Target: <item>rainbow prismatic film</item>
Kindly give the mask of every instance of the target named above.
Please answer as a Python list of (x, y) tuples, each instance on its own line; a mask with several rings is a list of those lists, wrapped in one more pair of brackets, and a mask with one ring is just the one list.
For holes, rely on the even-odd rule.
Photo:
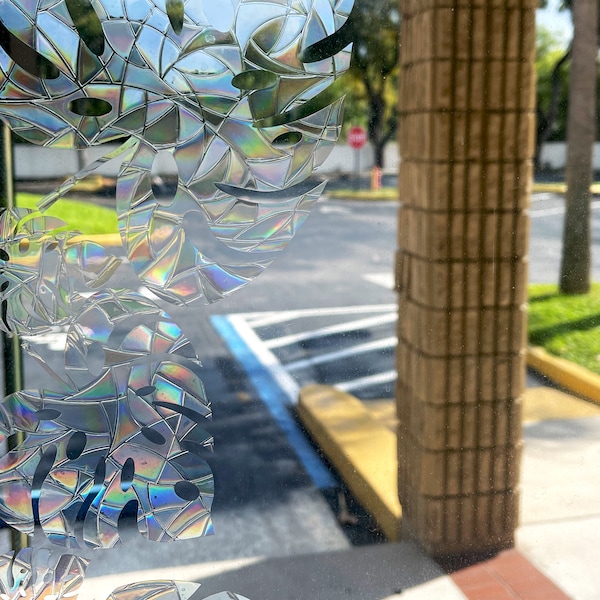
[[(27, 550), (0, 558), (2, 598), (75, 598), (87, 564), (76, 552), (113, 548), (123, 543), (119, 519), (133, 509), (139, 534), (152, 541), (167, 542), (212, 534), (211, 407), (203, 387), (201, 362), (189, 339), (163, 307), (174, 304), (188, 307), (215, 302), (245, 286), (263, 272), (296, 235), (326, 186), (312, 175), (336, 143), (342, 123), (343, 103), (337, 82), (349, 68), (352, 42), (352, 0), (3, 0), (0, 15), (0, 118), (19, 136), (32, 144), (60, 149), (102, 146), (102, 155), (40, 199), (36, 211), (13, 207), (0, 214), (0, 330), (20, 337), (24, 349), (50, 374), (53, 383), (46, 388), (15, 391), (0, 402), (0, 436), (11, 447), (0, 459), (0, 519), (23, 534), (42, 534), (48, 542), (76, 554)], [(109, 161), (121, 161), (116, 184), (116, 213), (122, 249), (114, 254), (98, 240), (83, 237), (46, 212), (70, 190)], [(110, 600), (165, 598), (188, 600), (198, 584), (159, 581), (134, 583), (113, 591)], [(51, 364), (35, 349), (35, 341), (49, 333), (62, 335), (63, 365)], [(122, 289), (116, 282), (123, 261), (129, 263), (140, 283), (136, 289)], [(161, 163), (175, 173), (175, 185), (162, 190), (153, 177)], [(246, 600), (231, 592), (222, 592), (209, 600)]]

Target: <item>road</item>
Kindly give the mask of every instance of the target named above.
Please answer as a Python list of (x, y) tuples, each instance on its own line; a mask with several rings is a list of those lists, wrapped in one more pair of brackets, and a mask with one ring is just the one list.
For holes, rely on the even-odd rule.
[[(364, 400), (392, 396), (395, 378), (393, 352), (396, 342), (394, 331), (396, 299), (392, 290), (397, 206), (389, 203), (327, 202), (318, 207), (315, 215), (289, 250), (250, 291), (227, 316), (212, 315), (212, 322), (230, 342), (230, 349), (239, 355), (240, 362), (248, 361), (249, 353), (271, 373), (276, 385), (283, 389), (288, 400), (293, 403), (299, 387), (312, 382), (334, 384)], [(560, 259), (564, 205), (561, 197), (549, 194), (535, 195), (531, 209), (530, 282), (557, 282)], [(600, 279), (600, 234), (594, 234), (594, 279)], [(600, 202), (593, 203), (593, 232), (600, 231)], [(243, 302), (249, 296), (250, 304)]]
[[(206, 391), (213, 404), (214, 416), (210, 429), (215, 438), (215, 452), (211, 461), (216, 483), (214, 518), (219, 541), (184, 542), (177, 554), (166, 559), (156, 545), (138, 544), (136, 553), (118, 553), (116, 560), (106, 555), (94, 563), (92, 575), (140, 570), (146, 562), (163, 566), (201, 563), (338, 550), (379, 539), (372, 522), (349, 498), (350, 510), (359, 521), (336, 519), (347, 512), (338, 495), (340, 485), (306, 439), (289, 410), (299, 386), (312, 381), (339, 385), (365, 399), (390, 396), (394, 380), (393, 365), (395, 294), (391, 288), (396, 237), (396, 203), (321, 201), (297, 237), (264, 274), (240, 292), (213, 305), (189, 309), (172, 307), (166, 308), (192, 340), (202, 361)], [(530, 281), (556, 282), (561, 241), (562, 199), (546, 194), (533, 200)], [(45, 336), (35, 348), (49, 356), (52, 364), (58, 365), (62, 359), (60, 348), (64, 331)], [(35, 388), (52, 385), (30, 358), (25, 359), (26, 387)], [(119, 273), (121, 286), (139, 289), (139, 285), (126, 265)], [(594, 204), (594, 231), (600, 231), (600, 211)], [(594, 234), (595, 258), (600, 258), (600, 234)], [(596, 259), (593, 278), (600, 279), (600, 265)]]
[[(254, 397), (256, 387), (281, 429), (294, 437), (293, 447), (304, 447), (304, 465), (316, 464), (312, 451), (287, 410), (280, 410), (280, 406), (294, 403), (300, 386), (313, 382), (334, 384), (365, 400), (392, 396), (395, 380), (394, 361), (396, 296), (392, 289), (398, 204), (388, 202), (350, 202), (323, 200), (288, 247), (257, 280), (232, 296), (212, 305), (191, 309), (169, 307), (168, 311), (191, 337), (211, 379), (209, 366), (213, 366), (231, 391), (240, 398)], [(530, 280), (534, 282), (554, 282), (558, 278), (564, 206), (561, 196), (539, 193), (533, 199), (531, 211)], [(600, 279), (600, 202), (595, 200), (593, 207), (594, 279)], [(53, 365), (61, 359), (60, 346), (65, 334), (43, 336), (42, 341)], [(49, 383), (28, 359), (26, 363), (27, 386), (36, 388)], [(127, 267), (120, 272), (122, 286), (137, 289), (139, 285)], [(328, 487), (332, 482), (321, 467), (312, 472), (319, 487)], [(218, 412), (217, 391), (213, 398)]]
[[(530, 267), (530, 274), (529, 278), (532, 283), (554, 283), (558, 282), (561, 252), (564, 214), (564, 200), (560, 195), (544, 193), (534, 195), (531, 210)], [(592, 202), (592, 218), (591, 222), (592, 240), (592, 281), (600, 281), (600, 200), (597, 196)]]

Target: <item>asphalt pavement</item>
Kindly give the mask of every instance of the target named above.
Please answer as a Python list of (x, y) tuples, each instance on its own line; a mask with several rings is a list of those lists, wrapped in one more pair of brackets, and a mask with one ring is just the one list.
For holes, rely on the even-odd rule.
[[(210, 428), (215, 438), (215, 451), (210, 463), (215, 474), (214, 536), (165, 546), (133, 538), (122, 549), (94, 554), (81, 600), (104, 599), (115, 586), (141, 579), (165, 578), (203, 582), (196, 599), (228, 588), (254, 600), (346, 599), (379, 600), (399, 594), (405, 599), (466, 598), (442, 570), (411, 543), (384, 544), (375, 524), (355, 502), (335, 473), (329, 481), (318, 483), (291, 440), (303, 435), (289, 408), (289, 391), (280, 386), (283, 408), (270, 407), (246, 370), (221, 327), (231, 324), (233, 315), (262, 341), (285, 338), (294, 342), (266, 348), (283, 365), (297, 363), (274, 377), (274, 391), (284, 373), (299, 386), (318, 375), (328, 383), (350, 382), (390, 371), (389, 341), (394, 321), (381, 322), (383, 314), (392, 314), (396, 297), (390, 286), (396, 242), (396, 203), (322, 201), (295, 240), (261, 277), (239, 293), (212, 306), (194, 309), (168, 308), (192, 340), (203, 363), (204, 382), (215, 413)], [(524, 524), (519, 531), (519, 546), (537, 566), (577, 600), (598, 600), (600, 583), (578, 559), (574, 534), (591, 545), (599, 539), (600, 518), (591, 503), (598, 493), (592, 460), (599, 453), (600, 421), (589, 418), (539, 421), (527, 426), (524, 466)], [(530, 280), (555, 282), (560, 252), (561, 199), (551, 195), (533, 199)], [(343, 354), (342, 366), (321, 356), (346, 351), (362, 355), (349, 370)], [(26, 362), (27, 387), (39, 388), (41, 383), (39, 368)], [(389, 380), (376, 387), (346, 388), (378, 398), (392, 384)], [(44, 350), (60, 360), (57, 350), (62, 331), (45, 339)], [(125, 264), (119, 275), (123, 286), (137, 289), (138, 285)], [(557, 498), (562, 477), (569, 474), (570, 490)], [(313, 462), (322, 460), (304, 435), (304, 442)], [(341, 329), (314, 337), (314, 332), (338, 324)], [(594, 231), (600, 231), (600, 212), (594, 211)], [(377, 372), (359, 372), (367, 364), (377, 364)], [(351, 313), (357, 307), (374, 307), (371, 312)], [(594, 264), (594, 277), (600, 280), (600, 265)], [(567, 452), (572, 463), (560, 462)], [(370, 342), (380, 347), (363, 349)], [(363, 319), (363, 325), (346, 325)], [(569, 465), (580, 464), (577, 473)]]

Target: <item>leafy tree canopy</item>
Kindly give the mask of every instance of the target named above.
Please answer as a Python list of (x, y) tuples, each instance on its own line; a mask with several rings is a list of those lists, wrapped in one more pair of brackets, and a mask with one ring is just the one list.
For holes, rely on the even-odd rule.
[(566, 133), (566, 121), (568, 94), (568, 75), (569, 59), (568, 50), (562, 47), (561, 41), (550, 31), (542, 27), (538, 27), (536, 31), (536, 56), (535, 65), (537, 77), (537, 97), (536, 101), (537, 113), (538, 138), (540, 142), (552, 140), (564, 140)]
[(375, 163), (382, 167), (384, 145), (394, 137), (397, 125), (397, 117), (396, 110), (399, 61), (399, 33), (400, 14), (397, 0), (358, 0), (353, 9), (354, 39), (352, 62), (348, 78), (346, 113), (346, 126), (361, 125), (367, 128), (369, 138), (375, 150)]

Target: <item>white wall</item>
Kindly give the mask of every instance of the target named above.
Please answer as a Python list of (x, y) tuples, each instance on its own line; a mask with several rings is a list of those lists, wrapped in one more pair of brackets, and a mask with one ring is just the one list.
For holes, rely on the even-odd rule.
[(78, 171), (77, 153), (73, 150), (64, 150), (54, 149), (22, 144), (16, 144), (14, 147), (14, 155), (15, 175), (16, 179), (50, 179), (69, 176)]
[[(548, 142), (544, 144), (541, 156), (541, 166), (552, 169), (563, 169), (566, 163), (566, 144), (563, 142)], [(593, 164), (594, 170), (600, 170), (600, 143), (595, 143), (593, 155)]]
[[(357, 165), (356, 154), (358, 153), (359, 157), (358, 164), (360, 170), (370, 169), (373, 165), (373, 151), (371, 145), (367, 144), (360, 150), (356, 151), (346, 145), (339, 145), (335, 146), (330, 155), (319, 169), (318, 173), (330, 173), (341, 172), (346, 173), (354, 171)], [(386, 171), (397, 171), (400, 161), (397, 144), (395, 142), (386, 144), (384, 155), (384, 165)]]
[[(83, 167), (116, 147), (109, 144), (80, 151), (44, 148), (36, 146), (17, 144), (15, 148), (15, 167), (17, 179), (40, 179), (65, 178), (78, 171), (78, 159)], [(345, 145), (339, 145), (334, 148), (330, 155), (319, 169), (317, 173), (352, 173), (356, 165), (356, 153), (359, 153), (359, 166), (362, 171), (372, 168), (373, 162), (373, 151), (368, 143), (361, 151), (356, 151)], [(544, 146), (541, 159), (542, 165), (552, 169), (561, 169), (565, 167), (566, 147), (565, 142), (547, 142)], [(389, 143), (385, 150), (385, 170), (389, 172), (397, 171), (400, 160), (398, 154), (396, 143)], [(104, 164), (97, 172), (106, 176), (116, 176), (120, 164), (118, 159), (111, 163)], [(600, 143), (595, 143), (593, 160), (594, 170), (600, 170)], [(158, 168), (164, 173), (172, 175), (175, 171), (168, 161), (163, 161), (163, 166)]]
[[(21, 144), (16, 144), (15, 149), (15, 172), (17, 180), (28, 180), (66, 178), (74, 174), (82, 167), (99, 158), (118, 146), (108, 144), (79, 151), (66, 149), (57, 149)], [(373, 162), (373, 152), (369, 144), (357, 152), (346, 145), (337, 145), (333, 150), (322, 166), (318, 169), (318, 173), (353, 172), (356, 164), (356, 154), (359, 153), (359, 166), (361, 170), (371, 169)], [(399, 161), (396, 143), (391, 143), (386, 146), (385, 157), (385, 169), (391, 171), (397, 170)], [(98, 174), (109, 176), (117, 176), (120, 161), (117, 157), (113, 162), (107, 163), (97, 170)], [(168, 161), (162, 161), (164, 165), (157, 168), (160, 172), (166, 174), (172, 174), (176, 172)]]

